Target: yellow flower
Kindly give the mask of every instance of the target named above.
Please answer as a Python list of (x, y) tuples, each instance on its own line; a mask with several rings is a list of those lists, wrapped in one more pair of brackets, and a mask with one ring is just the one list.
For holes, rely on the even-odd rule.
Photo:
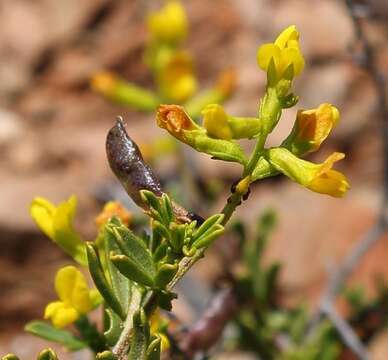
[(101, 297), (97, 290), (89, 290), (85, 278), (82, 273), (73, 266), (67, 266), (60, 269), (57, 273), (55, 279), (55, 290), (60, 300), (48, 304), (45, 309), (44, 316), (45, 319), (50, 319), (55, 327), (62, 328), (76, 321), (80, 316), (88, 313), (101, 302)]
[(232, 130), (228, 122), (228, 116), (222, 106), (215, 104), (209, 104), (202, 110), (203, 120), (203, 125), (209, 135), (215, 138), (228, 140), (232, 139), (233, 135)]
[(105, 204), (103, 209), (100, 213), (96, 218), (95, 220), (98, 227), (100, 227), (106, 224), (112, 216), (117, 216), (121, 221), (124, 225), (129, 226), (133, 216), (132, 215), (120, 202), (116, 201), (110, 201)]
[(77, 200), (75, 196), (71, 196), (68, 200), (63, 202), (56, 206), (44, 198), (38, 197), (33, 200), (30, 207), (30, 214), (33, 219), (41, 230), (44, 233), (59, 246), (69, 255), (73, 257), (76, 261), (82, 265), (87, 265), (86, 252), (84, 243), (78, 233), (74, 229), (72, 224), (77, 204)]
[(268, 151), (267, 155), (267, 159), (276, 169), (303, 186), (315, 192), (321, 193), (337, 197), (342, 197), (348, 190), (350, 186), (345, 176), (338, 171), (332, 169), (334, 163), (344, 158), (345, 154), (336, 152), (332, 154), (321, 164), (316, 164), (300, 159), (285, 148), (273, 148)]
[(193, 64), (192, 57), (186, 51), (181, 51), (172, 56), (171, 58), (164, 67), (161, 68), (158, 75), (158, 84), (162, 93), (166, 99), (172, 102), (181, 103), (185, 102), (189, 98), (197, 91), (198, 85), (193, 69)]
[(295, 26), (293, 25), (285, 29), (277, 38), (274, 43), (263, 44), (258, 50), (257, 55), (257, 59), (259, 67), (268, 72), (271, 60), (273, 60), (276, 72), (276, 75), (279, 80), (282, 76), (287, 68), (292, 64), (294, 77), (295, 76), (299, 75), (303, 70), (305, 62), (299, 46), (299, 34)]
[(147, 21), (148, 28), (152, 38), (158, 41), (172, 42), (173, 43), (182, 41), (186, 38), (188, 30), (188, 23), (185, 11), (183, 7), (179, 1), (169, 0), (165, 6), (158, 11), (149, 15)]
[(163, 331), (167, 326), (167, 322), (163, 318), (159, 310), (156, 310), (152, 315), (150, 321), (150, 330), (151, 334), (153, 334), (158, 335), (161, 339), (161, 351), (167, 350), (170, 346), (170, 343), (168, 338)]
[(336, 197), (342, 197), (348, 190), (350, 186), (345, 176), (340, 172), (332, 169), (334, 163), (344, 158), (346, 154), (335, 152), (326, 159), (323, 164), (321, 164), (314, 174), (311, 180), (306, 186), (306, 187), (315, 192), (326, 194)]
[(291, 133), (282, 145), (288, 147), (295, 155), (300, 155), (317, 150), (321, 144), (328, 136), (333, 128), (338, 124), (340, 116), (337, 108), (327, 103), (323, 103), (318, 108), (309, 110), (299, 110), (297, 116), (293, 129)]

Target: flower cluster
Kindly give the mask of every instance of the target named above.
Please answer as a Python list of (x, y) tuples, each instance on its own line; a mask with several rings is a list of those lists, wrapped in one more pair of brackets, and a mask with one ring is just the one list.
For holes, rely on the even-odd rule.
[[(279, 147), (268, 149), (264, 147), (267, 136), (272, 132), (281, 118), (282, 110), (295, 105), (299, 98), (292, 93), (292, 80), (303, 71), (305, 63), (299, 44), (299, 34), (295, 26), (290, 26), (281, 33), (273, 43), (261, 45), (257, 53), (259, 67), (266, 71), (268, 81), (265, 95), (261, 101), (257, 117), (239, 117), (228, 115), (220, 104), (211, 104), (203, 108), (202, 113), (203, 121), (201, 126), (196, 124), (182, 107), (174, 105), (160, 105), (157, 114), (157, 124), (175, 137), (198, 151), (206, 153), (217, 159), (241, 163), (244, 167), (243, 178), (249, 176), (250, 182), (282, 173), (303, 186), (315, 192), (327, 194), (336, 197), (342, 197), (350, 187), (346, 178), (342, 173), (332, 169), (334, 163), (346, 156), (341, 153), (334, 153), (321, 164), (316, 164), (300, 159), (304, 155), (317, 150), (339, 121), (339, 110), (332, 105), (325, 103), (314, 109), (299, 110), (292, 131)], [(256, 139), (256, 149), (250, 157), (246, 155), (236, 140), (245, 139)]]
[(191, 116), (197, 118), (200, 114), (201, 109), (209, 103), (225, 101), (235, 89), (235, 72), (231, 70), (222, 71), (213, 88), (200, 92), (193, 59), (191, 53), (183, 48), (183, 43), (189, 32), (189, 24), (186, 12), (180, 1), (176, 0), (168, 0), (160, 9), (149, 14), (146, 19), (146, 25), (149, 37), (144, 57), (144, 61), (152, 73), (157, 91), (152, 91), (123, 80), (119, 76), (108, 71), (102, 71), (94, 75), (91, 81), (92, 88), (110, 100), (144, 111), (154, 111), (160, 103), (171, 103), (184, 104)]

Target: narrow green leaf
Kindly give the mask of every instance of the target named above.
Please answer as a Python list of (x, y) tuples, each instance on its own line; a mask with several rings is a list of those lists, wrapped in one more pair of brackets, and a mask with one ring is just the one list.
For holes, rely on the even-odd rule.
[(120, 227), (114, 227), (113, 232), (117, 243), (124, 255), (131, 259), (131, 261), (141, 267), (141, 271), (147, 273), (153, 278), (155, 274), (155, 269), (153, 260), (151, 252), (146, 247), (143, 241), (124, 226)]
[(148, 190), (141, 190), (140, 193), (142, 200), (152, 208), (156, 210), (159, 214), (160, 210), (160, 205), (158, 197), (155, 194)]
[(52, 349), (48, 348), (49, 349), (45, 349), (40, 352), (37, 358), (37, 360), (58, 360), (58, 358), (56, 354)]
[(47, 323), (42, 321), (32, 321), (25, 325), (24, 330), (34, 335), (53, 342), (58, 343), (64, 346), (71, 351), (79, 350), (87, 347), (87, 344), (80, 339), (76, 337), (68, 331), (62, 329), (58, 329)]
[(98, 353), (96, 356), (96, 360), (117, 360), (117, 357), (110, 351), (103, 351), (105, 352)]
[(161, 210), (161, 214), (164, 221), (164, 224), (168, 225), (172, 220), (173, 222), (174, 216), (173, 208), (171, 202), (171, 201), (167, 194), (163, 194), (161, 198), (160, 197), (160, 201), (161, 207), (160, 205)]
[(178, 269), (178, 264), (163, 264), (159, 269), (155, 279), (155, 282), (158, 287), (163, 288), (172, 280)]
[(143, 310), (139, 310), (134, 314), (133, 319), (133, 334), (132, 338), (130, 351), (129, 353), (128, 360), (146, 360), (146, 353), (148, 345), (149, 337), (149, 330), (147, 324), (147, 320)]
[(161, 344), (161, 340), (160, 336), (156, 335), (155, 335), (153, 340), (151, 342), (147, 349), (146, 356), (146, 360), (160, 360)]
[(212, 242), (224, 232), (224, 228), (221, 224), (216, 224), (211, 228), (211, 232), (209, 231), (208, 231), (202, 236), (193, 243), (193, 246), (198, 249), (200, 248), (209, 246)]
[(167, 243), (163, 243), (159, 245), (154, 253), (153, 258), (155, 263), (157, 263), (163, 259), (167, 254), (168, 250), (169, 247)]
[(19, 357), (15, 356), (17, 355), (12, 354), (8, 354), (4, 356), (0, 359), (3, 360), (20, 360)]
[(221, 214), (216, 214), (206, 219), (206, 221), (194, 232), (193, 237), (194, 241), (201, 237), (202, 236), (210, 229), (214, 226), (221, 223), (225, 215)]
[(91, 243), (87, 243), (86, 247), (90, 273), (98, 290), (103, 297), (107, 304), (109, 306), (121, 317), (119, 318), (125, 319), (125, 313), (119, 301), (115, 295), (106, 278), (99, 259), (97, 253), (95, 246)]
[(138, 283), (142, 285), (153, 286), (154, 284), (154, 277), (155, 273), (150, 273), (142, 267), (139, 263), (135, 261), (131, 258), (124, 255), (117, 255), (111, 254), (110, 259), (120, 272), (129, 279)]
[(170, 226), (170, 235), (168, 239), (171, 246), (175, 252), (179, 253), (183, 250), (182, 249), (184, 243), (186, 232), (187, 224), (183, 224), (171, 223)]
[[(110, 279), (110, 283), (112, 287), (114, 293), (118, 299), (123, 309), (127, 309), (129, 305), (130, 289), (130, 284), (127, 278), (123, 276), (113, 264), (110, 260), (109, 255), (112, 251), (119, 253), (120, 249), (117, 244), (114, 234), (109, 230), (109, 223), (104, 229), (104, 253), (107, 270)], [(110, 224), (113, 222), (111, 220)]]
[(116, 313), (111, 310), (112, 309), (107, 308), (106, 310), (105, 308), (106, 323), (105, 328), (104, 335), (108, 344), (108, 345), (112, 346), (116, 344), (122, 331), (122, 322), (121, 320)]

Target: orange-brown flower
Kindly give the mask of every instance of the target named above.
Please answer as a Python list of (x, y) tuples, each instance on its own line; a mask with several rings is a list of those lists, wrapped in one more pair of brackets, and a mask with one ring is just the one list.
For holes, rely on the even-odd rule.
[(157, 122), (158, 126), (166, 130), (175, 137), (182, 141), (185, 139), (184, 135), (184, 131), (188, 129), (188, 131), (197, 129), (198, 127), (187, 114), (182, 106), (174, 105), (160, 105), (157, 111)]
[(124, 225), (129, 226), (133, 216), (120, 202), (116, 201), (110, 201), (105, 204), (103, 209), (100, 213), (96, 218), (95, 221), (98, 227), (105, 225), (109, 220), (111, 218), (115, 216), (119, 218)]

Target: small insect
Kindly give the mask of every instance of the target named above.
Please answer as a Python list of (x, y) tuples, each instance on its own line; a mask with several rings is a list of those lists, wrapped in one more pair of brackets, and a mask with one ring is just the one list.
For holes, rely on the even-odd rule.
[[(106, 140), (106, 152), (109, 163), (112, 170), (128, 194), (139, 207), (146, 208), (142, 200), (140, 194), (140, 190), (148, 190), (160, 197), (163, 193), (162, 187), (159, 180), (149, 165), (145, 163), (141, 153), (137, 145), (129, 136), (126, 131), (122, 117), (118, 117), (115, 124), (108, 133)], [(172, 202), (174, 213), (178, 221), (184, 223), (196, 220), (199, 225), (205, 220), (198, 215), (189, 212), (181, 206)]]

